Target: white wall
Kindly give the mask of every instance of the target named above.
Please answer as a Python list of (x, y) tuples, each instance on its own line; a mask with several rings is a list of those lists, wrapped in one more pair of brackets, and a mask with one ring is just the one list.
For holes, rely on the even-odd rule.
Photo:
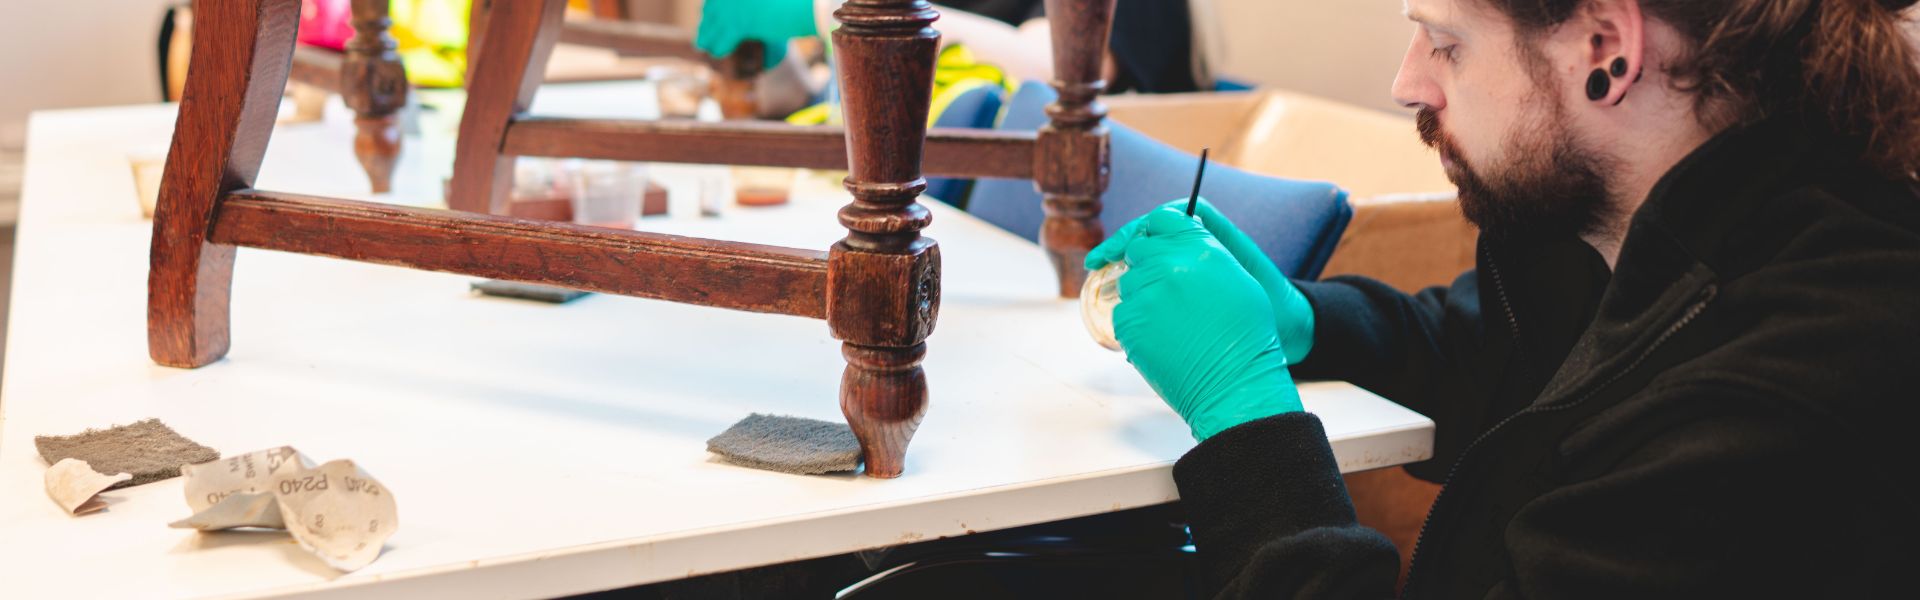
[(0, 149), (22, 146), (26, 115), (30, 110), (153, 102), (161, 100), (155, 45), (161, 17), (170, 0), (0, 0)]
[[(1218, 13), (1225, 55), (1216, 66), (1217, 73), (1334, 99), (1353, 104), (1407, 114), (1390, 100), (1389, 88), (1414, 29), (1401, 13), (1403, 0), (1212, 0)], [(1920, 7), (1903, 14), (1912, 42), (1920, 48)]]
[(1217, 74), (1330, 98), (1357, 105), (1405, 113), (1392, 102), (1388, 91), (1413, 31), (1412, 24), (1403, 17), (1401, 0), (1215, 0), (1224, 55), (1216, 64)]

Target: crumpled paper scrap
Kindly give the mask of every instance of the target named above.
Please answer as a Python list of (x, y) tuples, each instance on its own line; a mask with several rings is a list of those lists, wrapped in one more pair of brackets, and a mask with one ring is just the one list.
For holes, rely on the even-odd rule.
[(73, 458), (65, 458), (52, 465), (46, 472), (44, 477), (48, 495), (54, 502), (71, 515), (87, 514), (104, 509), (108, 504), (99, 498), (98, 494), (117, 483), (133, 479), (133, 474), (121, 473), (109, 476), (95, 471), (86, 461)]
[(350, 460), (340, 459), (317, 465), (291, 447), (283, 446), (183, 468), (187, 503), (194, 514), (169, 526), (213, 531), (242, 527), (286, 529), (300, 545), (337, 570), (354, 571), (377, 559), (384, 543), (397, 529), (397, 506), (391, 492)]

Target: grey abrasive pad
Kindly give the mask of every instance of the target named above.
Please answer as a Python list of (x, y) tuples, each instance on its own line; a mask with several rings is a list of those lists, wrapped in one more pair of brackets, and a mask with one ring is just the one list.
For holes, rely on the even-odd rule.
[(484, 295), (532, 300), (553, 303), (564, 303), (584, 296), (589, 293), (583, 291), (537, 284), (500, 280), (484, 280), (470, 283), (470, 288)]
[(774, 471), (799, 474), (817, 474), (855, 470), (860, 465), (860, 450), (856, 437), (846, 424), (787, 416), (756, 414), (750, 415), (708, 441), (708, 450), (737, 465)]
[(50, 465), (68, 457), (83, 460), (96, 472), (109, 475), (128, 472), (133, 479), (116, 484), (109, 489), (143, 484), (179, 476), (181, 465), (202, 463), (219, 459), (219, 453), (182, 436), (157, 419), (148, 419), (130, 424), (100, 430), (90, 429), (82, 433), (68, 436), (35, 436), (35, 444), (42, 458)]

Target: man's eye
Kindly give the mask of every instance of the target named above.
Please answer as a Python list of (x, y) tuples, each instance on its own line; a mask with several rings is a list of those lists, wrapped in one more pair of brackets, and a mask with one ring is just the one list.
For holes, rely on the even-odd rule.
[(1450, 45), (1443, 47), (1436, 47), (1430, 53), (1430, 57), (1437, 59), (1444, 59), (1450, 63), (1457, 62), (1456, 53), (1457, 45)]

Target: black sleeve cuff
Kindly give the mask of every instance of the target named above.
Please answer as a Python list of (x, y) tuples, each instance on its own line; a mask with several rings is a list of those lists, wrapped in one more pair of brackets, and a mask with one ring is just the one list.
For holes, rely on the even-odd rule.
[(1260, 419), (1225, 430), (1197, 446), (1176, 462), (1173, 472), (1197, 547), (1215, 568), (1230, 572), (1245, 566), (1252, 554), (1265, 544), (1315, 528), (1352, 526), (1357, 520), (1320, 420), (1310, 413), (1295, 412)]

